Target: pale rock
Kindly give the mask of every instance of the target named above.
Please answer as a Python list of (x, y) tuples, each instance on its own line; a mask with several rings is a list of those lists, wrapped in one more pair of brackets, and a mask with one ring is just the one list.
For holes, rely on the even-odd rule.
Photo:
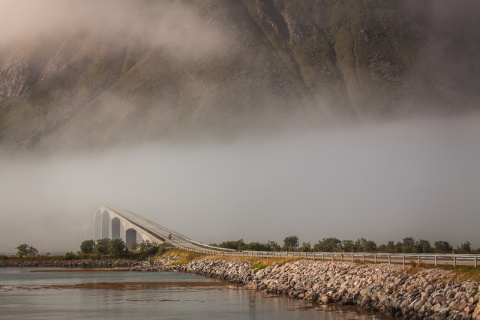
[(480, 304), (479, 302), (474, 310), (472, 315), (472, 319), (476, 319), (478, 315), (479, 317), (480, 313)]

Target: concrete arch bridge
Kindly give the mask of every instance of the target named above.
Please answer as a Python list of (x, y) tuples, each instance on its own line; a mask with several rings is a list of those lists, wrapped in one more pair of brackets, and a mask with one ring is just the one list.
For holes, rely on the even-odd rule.
[(95, 240), (104, 238), (115, 239), (119, 238), (126, 242), (127, 246), (131, 248), (134, 242), (140, 243), (144, 240), (147, 240), (162, 244), (164, 243), (173, 247), (203, 252), (208, 251), (216, 252), (221, 251), (231, 251), (225, 249), (202, 244), (191, 239), (179, 233), (151, 221), (139, 215), (132, 212), (116, 206), (99, 204), (94, 212), (92, 222), (93, 222), (95, 235), (94, 236)]

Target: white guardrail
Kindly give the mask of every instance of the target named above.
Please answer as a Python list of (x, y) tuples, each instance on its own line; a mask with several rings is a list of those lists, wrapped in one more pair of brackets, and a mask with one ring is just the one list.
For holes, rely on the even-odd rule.
[(477, 267), (480, 260), (480, 255), (468, 254), (411, 254), (377, 253), (361, 253), (339, 252), (284, 252), (246, 251), (225, 252), (209, 250), (200, 250), (182, 247), (180, 249), (201, 253), (217, 255), (268, 258), (300, 258), (312, 260), (329, 261), (340, 261), (384, 263), (393, 263), (406, 265), (407, 264), (443, 266), (470, 266)]

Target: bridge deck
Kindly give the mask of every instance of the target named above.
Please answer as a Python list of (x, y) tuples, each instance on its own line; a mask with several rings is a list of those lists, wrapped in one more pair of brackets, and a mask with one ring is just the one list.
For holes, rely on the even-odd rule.
[(153, 237), (174, 247), (195, 250), (199, 250), (203, 251), (207, 250), (216, 251), (231, 251), (227, 249), (214, 247), (202, 244), (191, 239), (179, 233), (158, 224), (147, 219), (128, 210), (112, 205), (102, 205), (105, 207), (121, 216), (152, 236)]

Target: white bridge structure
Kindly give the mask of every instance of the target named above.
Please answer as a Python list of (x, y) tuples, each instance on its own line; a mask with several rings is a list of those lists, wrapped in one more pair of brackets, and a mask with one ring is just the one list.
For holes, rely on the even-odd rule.
[(101, 204), (95, 209), (92, 222), (95, 228), (95, 240), (104, 238), (115, 239), (122, 239), (130, 249), (134, 242), (141, 243), (144, 239), (161, 244), (166, 244), (173, 247), (197, 251), (230, 251), (230, 249), (219, 248), (200, 243), (192, 240), (187, 237), (165, 227), (151, 221), (139, 215), (125, 209), (111, 205)]

